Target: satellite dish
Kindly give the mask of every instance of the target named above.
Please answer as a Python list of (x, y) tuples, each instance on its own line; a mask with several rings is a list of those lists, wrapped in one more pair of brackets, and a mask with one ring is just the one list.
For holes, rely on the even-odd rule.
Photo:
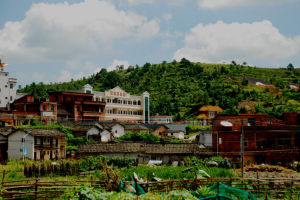
[(226, 121), (222, 121), (219, 123), (223, 126), (228, 127), (232, 127), (233, 124), (230, 122)]

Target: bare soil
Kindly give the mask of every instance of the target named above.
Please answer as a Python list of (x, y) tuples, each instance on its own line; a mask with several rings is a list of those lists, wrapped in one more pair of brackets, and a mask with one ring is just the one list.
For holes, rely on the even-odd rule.
[[(291, 169), (287, 169), (287, 168), (281, 166), (267, 165), (248, 165), (250, 166), (246, 166), (244, 170), (245, 172), (244, 177), (247, 178), (286, 178), (290, 179), (291, 178), (296, 179), (300, 179), (300, 173), (297, 172)], [(233, 171), (238, 175), (241, 176), (241, 169), (237, 169)]]

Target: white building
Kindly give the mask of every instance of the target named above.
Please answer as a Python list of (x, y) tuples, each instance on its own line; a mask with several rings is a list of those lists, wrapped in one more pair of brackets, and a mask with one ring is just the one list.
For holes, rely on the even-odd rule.
[(164, 116), (157, 114), (155, 116), (151, 116), (151, 123), (173, 123), (173, 117), (171, 116)]
[(94, 94), (94, 100), (101, 102), (106, 102), (105, 115), (104, 119), (107, 121), (130, 121), (150, 123), (150, 96), (148, 92), (145, 92), (140, 96), (131, 95), (123, 90), (118, 86), (112, 89), (108, 90), (104, 92), (93, 91), (93, 87), (88, 84), (81, 89), (86, 93), (90, 93)]
[(17, 85), (16, 87), (17, 81), (17, 79), (13, 78), (9, 78), (9, 72), (5, 72), (3, 69), (3, 62), (2, 64), (0, 59), (1, 70), (0, 75), (0, 108), (8, 107), (8, 105), (14, 101), (16, 97), (16, 93)]

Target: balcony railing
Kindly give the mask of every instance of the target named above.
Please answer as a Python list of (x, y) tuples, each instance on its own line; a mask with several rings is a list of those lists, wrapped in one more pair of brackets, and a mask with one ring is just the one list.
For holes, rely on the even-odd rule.
[(94, 111), (83, 111), (82, 114), (84, 116), (101, 116), (105, 114), (105, 113), (98, 112)]
[(57, 148), (59, 147), (55, 145), (57, 144), (35, 144), (34, 147), (37, 148)]

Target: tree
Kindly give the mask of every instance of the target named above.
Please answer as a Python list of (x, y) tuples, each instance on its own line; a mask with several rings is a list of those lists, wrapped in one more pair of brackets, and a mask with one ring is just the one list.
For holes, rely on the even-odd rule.
[(242, 64), (245, 66), (247, 65), (247, 62), (244, 61)]
[(288, 70), (294, 70), (294, 68), (293, 64), (289, 63), (289, 65), (287, 67)]
[(242, 81), (242, 85), (245, 86), (249, 85), (248, 84), (248, 80), (246, 78), (245, 80), (245, 76)]
[(233, 65), (237, 65), (237, 64), (234, 60), (230, 63)]

